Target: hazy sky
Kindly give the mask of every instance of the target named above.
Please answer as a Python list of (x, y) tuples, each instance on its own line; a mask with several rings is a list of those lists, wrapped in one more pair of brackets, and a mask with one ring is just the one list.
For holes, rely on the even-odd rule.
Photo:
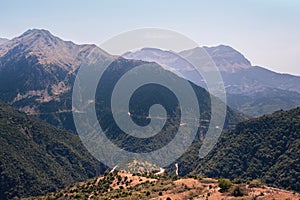
[(278, 72), (290, 73), (300, 75), (300, 0), (209, 0), (205, 1), (199, 0), (102, 0), (95, 1), (89, 0), (84, 1), (70, 0), (0, 0), (0, 37), (11, 38), (19, 35), (30, 28), (41, 28), (50, 30), (54, 34), (66, 40), (71, 40), (77, 43), (91, 43), (100, 44), (107, 39), (122, 32), (145, 27), (153, 27), (170, 29), (182, 33), (197, 42), (201, 45), (211, 46), (221, 44), (229, 45), (243, 53), (254, 65), (260, 65)]

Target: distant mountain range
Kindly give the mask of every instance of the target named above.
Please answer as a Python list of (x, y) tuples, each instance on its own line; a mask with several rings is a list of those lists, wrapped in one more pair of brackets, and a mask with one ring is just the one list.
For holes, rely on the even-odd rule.
[[(206, 83), (203, 77), (196, 72), (192, 65), (180, 56), (193, 60), (201, 66), (205, 66), (198, 57), (203, 53), (203, 48), (212, 59), (218, 68), (222, 76), (227, 96), (227, 103), (234, 108), (250, 116), (258, 116), (270, 113), (280, 109), (290, 109), (300, 105), (300, 77), (286, 74), (280, 74), (261, 67), (251, 65), (250, 61), (246, 59), (243, 55), (234, 49), (228, 46), (221, 45), (214, 47), (209, 47), (197, 48), (180, 52), (177, 54), (169, 51), (165, 51), (158, 49), (150, 48), (146, 48), (133, 52), (128, 52), (123, 55), (125, 58), (149, 61), (158, 63), (166, 69), (171, 71), (193, 82), (202, 87), (206, 88)], [(212, 70), (209, 68), (205, 68), (205, 70)]]

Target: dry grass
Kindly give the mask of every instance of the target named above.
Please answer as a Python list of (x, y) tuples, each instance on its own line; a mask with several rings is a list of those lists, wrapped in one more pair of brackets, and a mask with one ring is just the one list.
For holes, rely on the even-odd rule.
[[(164, 200), (168, 198), (181, 200), (183, 199), (208, 200), (230, 200), (228, 199), (237, 200), (251, 200), (255, 198), (262, 200), (288, 200), (300, 200), (300, 194), (274, 188), (264, 186), (255, 188), (250, 188), (245, 185), (243, 186), (247, 192), (247, 196), (237, 197), (232, 196), (230, 192), (224, 193), (219, 192), (218, 183), (216, 179), (206, 178), (201, 179), (193, 178), (182, 178), (175, 180), (173, 180), (159, 176), (134, 175), (126, 172), (115, 172), (115, 173), (89, 180), (89, 181), (76, 184), (59, 192), (49, 194), (49, 195), (41, 197), (31, 198), (32, 199), (73, 199), (121, 199), (125, 200), (134, 199), (151, 199)], [(109, 183), (105, 182), (109, 179)]]

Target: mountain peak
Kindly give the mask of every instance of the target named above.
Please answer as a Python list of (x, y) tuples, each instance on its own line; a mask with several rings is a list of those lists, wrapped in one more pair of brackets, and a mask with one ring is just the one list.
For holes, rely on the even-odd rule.
[[(16, 57), (20, 56), (23, 57), (36, 57), (40, 64), (52, 65), (56, 65), (65, 70), (73, 72), (79, 65), (82, 58), (91, 51), (97, 49), (96, 45), (78, 45), (74, 43), (69, 41), (65, 41), (51, 34), (50, 31), (42, 29), (29, 29), (21, 35), (12, 39), (4, 44), (0, 48), (0, 56), (11, 55), (7, 52), (14, 51), (13, 55)], [(106, 54), (102, 50), (98, 48), (99, 53)]]
[(229, 72), (235, 72), (242, 69), (246, 69), (252, 67), (251, 62), (242, 54), (241, 53), (230, 46), (224, 45), (217, 45), (219, 46), (209, 47), (203, 46), (205, 47), (203, 47), (212, 58), (219, 69), (220, 71)]
[(20, 43), (27, 46), (28, 47), (34, 48), (38, 46), (40, 47), (49, 46), (53, 46), (53, 47), (61, 45), (63, 43), (68, 43), (68, 45), (76, 45), (72, 42), (67, 42), (51, 34), (50, 31), (42, 29), (29, 29), (20, 36), (13, 39), (12, 41)]
[(35, 29), (29, 29), (22, 34), (21, 36), (32, 34), (44, 34), (51, 35), (50, 31), (43, 29), (37, 29), (33, 28)]

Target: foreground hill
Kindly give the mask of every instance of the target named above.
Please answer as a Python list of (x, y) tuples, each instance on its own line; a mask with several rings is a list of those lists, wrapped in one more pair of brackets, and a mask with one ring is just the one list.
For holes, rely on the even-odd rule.
[(131, 199), (160, 199), (164, 200), (177, 199), (191, 199), (200, 200), (209, 199), (213, 200), (228, 199), (233, 199), (238, 200), (242, 199), (246, 200), (259, 199), (265, 200), (280, 199), (298, 200), (300, 196), (299, 194), (262, 185), (253, 185), (254, 180), (248, 184), (244, 183), (233, 184), (227, 191), (221, 191), (218, 182), (218, 180), (199, 176), (192, 176), (181, 178), (169, 178), (161, 176), (135, 174), (131, 174), (123, 171), (120, 172), (114, 171), (113, 172), (107, 173), (103, 176), (96, 178), (70, 186), (58, 192), (49, 194), (45, 196), (29, 198), (30, 199), (102, 199)]
[(75, 135), (52, 126), (14, 110), (14, 109), (0, 102), (0, 175), (0, 199), (9, 199), (15, 197), (22, 197), (32, 195), (38, 195), (64, 187), (75, 182), (81, 181), (94, 176), (103, 170), (100, 165), (86, 150), (80, 142), (79, 138)]
[(266, 115), (256, 119), (252, 119), (238, 124), (234, 130), (224, 134), (223, 135), (214, 149), (205, 159), (201, 160), (195, 172), (204, 174), (210, 177), (220, 177), (250, 179), (260, 179), (266, 183), (277, 187), (288, 188), (298, 191), (300, 191), (300, 129), (300, 107), (287, 111), (279, 111), (270, 115)]

